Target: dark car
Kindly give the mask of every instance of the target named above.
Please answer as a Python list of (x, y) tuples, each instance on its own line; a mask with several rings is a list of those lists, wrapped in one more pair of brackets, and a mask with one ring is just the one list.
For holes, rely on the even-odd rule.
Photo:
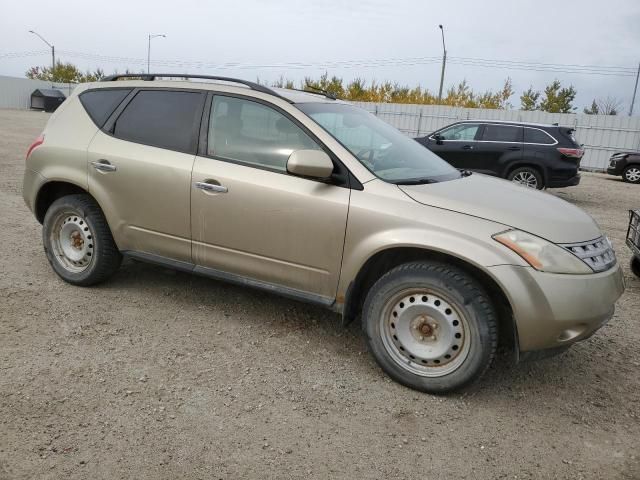
[(640, 182), (640, 152), (618, 152), (611, 156), (609, 165), (607, 169), (607, 174), (618, 176), (622, 176), (623, 180), (630, 183), (639, 184)]
[(579, 167), (584, 151), (574, 138), (573, 129), (554, 125), (511, 122), (474, 120), (458, 122), (443, 128), (425, 137), (416, 138), (417, 141), (457, 168), (475, 171), (508, 179), (526, 186), (539, 189), (579, 185), (580, 180)]

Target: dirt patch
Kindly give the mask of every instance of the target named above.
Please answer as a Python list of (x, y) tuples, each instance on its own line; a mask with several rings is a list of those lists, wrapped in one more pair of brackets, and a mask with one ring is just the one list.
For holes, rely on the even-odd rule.
[(358, 325), (341, 328), (336, 314), (271, 295), (140, 263), (127, 262), (109, 283), (85, 290), (65, 284), (51, 271), (41, 247), (41, 228), (20, 198), (25, 149), (41, 130), (49, 115), (33, 112), (0, 110), (0, 479), (119, 478), (153, 479), (240, 478), (334, 478), (561, 479), (640, 478), (640, 283), (628, 270), (629, 253), (624, 245), (628, 208), (640, 206), (640, 188), (599, 174), (584, 174), (582, 185), (553, 193), (589, 211), (611, 238), (625, 270), (627, 291), (618, 303), (615, 318), (597, 334), (560, 357), (513, 366), (501, 357), (481, 382), (463, 395), (439, 397), (416, 393), (389, 380), (368, 356)]

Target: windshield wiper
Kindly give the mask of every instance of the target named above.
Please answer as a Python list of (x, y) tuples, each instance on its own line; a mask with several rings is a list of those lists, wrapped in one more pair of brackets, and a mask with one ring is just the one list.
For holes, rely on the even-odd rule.
[(414, 178), (416, 179), (411, 179), (399, 180), (392, 183), (394, 183), (398, 185), (418, 185), (429, 184), (438, 183), (438, 181), (432, 178)]

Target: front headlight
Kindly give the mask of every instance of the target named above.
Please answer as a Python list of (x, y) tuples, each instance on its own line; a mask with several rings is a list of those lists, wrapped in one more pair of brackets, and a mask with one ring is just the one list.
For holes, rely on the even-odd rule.
[(574, 274), (585, 274), (594, 273), (590, 267), (577, 257), (561, 247), (541, 238), (528, 233), (517, 230), (510, 230), (492, 236), (492, 238), (509, 248), (520, 256), (536, 270), (553, 273)]

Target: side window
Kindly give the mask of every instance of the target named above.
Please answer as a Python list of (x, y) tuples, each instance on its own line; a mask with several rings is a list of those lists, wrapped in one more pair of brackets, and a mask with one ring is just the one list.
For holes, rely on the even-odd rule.
[(248, 164), (262, 166), (286, 172), (286, 166), (289, 155), (294, 151), (304, 149), (321, 149), (318, 145), (302, 130), (284, 115), (273, 109), (253, 101), (231, 97), (215, 96), (211, 110), (209, 125), (207, 154), (213, 156), (225, 158)]
[(507, 142), (522, 142), (523, 127), (505, 125), (487, 124), (483, 133), (482, 140), (486, 141)]
[(143, 90), (136, 94), (116, 121), (113, 132), (115, 137), (125, 140), (166, 149), (189, 153), (195, 153), (197, 136), (204, 94), (194, 92), (155, 90)]
[(550, 145), (556, 143), (555, 139), (543, 131), (538, 129), (530, 128), (524, 128), (524, 142), (526, 143), (545, 144)]
[(474, 141), (476, 135), (480, 125), (474, 124), (462, 124), (460, 125), (456, 125), (441, 131), (439, 134), (442, 138), (444, 140)]
[(131, 91), (131, 89), (124, 89), (103, 89), (93, 90), (85, 92), (80, 95), (80, 100), (83, 106), (95, 124), (100, 128), (102, 127), (108, 118), (118, 106)]

